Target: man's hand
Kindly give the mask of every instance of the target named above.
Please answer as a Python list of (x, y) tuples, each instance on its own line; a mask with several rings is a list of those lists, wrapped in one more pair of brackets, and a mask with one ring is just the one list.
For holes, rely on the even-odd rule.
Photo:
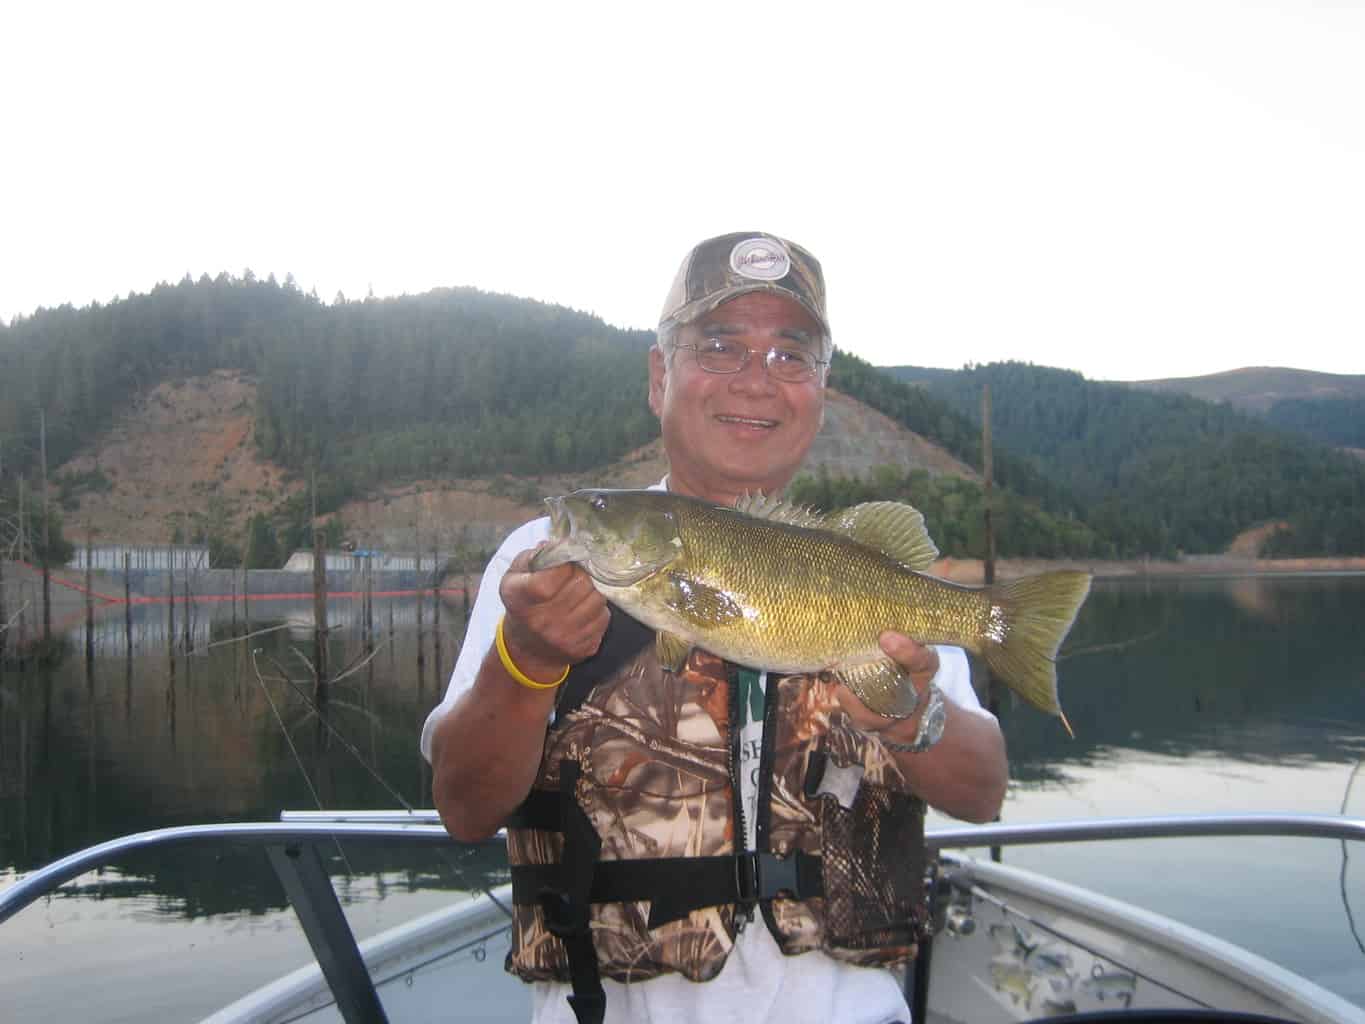
[(882, 651), (896, 662), (910, 679), (921, 699), (914, 715), (904, 720), (889, 718), (872, 711), (846, 686), (841, 685), (836, 692), (840, 705), (854, 727), (866, 733), (879, 732), (897, 725), (897, 733), (906, 732), (912, 738), (924, 706), (929, 684), (939, 669), (939, 656), (934, 648), (922, 645), (901, 633), (886, 631), (881, 634), (879, 641)]
[[(932, 807), (965, 821), (987, 822), (998, 814), (1006, 791), (1008, 769), (1003, 738), (995, 718), (959, 707), (950, 697), (945, 699), (946, 722), (940, 741), (924, 752), (898, 752), (894, 755), (909, 788)], [(906, 719), (889, 719), (870, 710), (845, 686), (835, 691), (838, 701), (854, 727), (866, 733), (881, 733), (884, 740), (909, 745), (915, 739), (927, 701), (922, 700), (915, 713)], [(888, 631), (879, 638), (881, 649), (905, 671), (922, 699), (939, 668), (938, 652), (903, 635)]]
[[(490, 645), (471, 688), (461, 695), (436, 727), (432, 737), (433, 797), (447, 830), (457, 839), (472, 841), (491, 835), (525, 797), (533, 783), (542, 756), (546, 730), (558, 688), (530, 689), (508, 674), (496, 650)], [(499, 592), (505, 607), (503, 634), (509, 657), (521, 673), (536, 682), (554, 683), (568, 667), (596, 653), (610, 618), (606, 603), (583, 570), (569, 563), (534, 573), (528, 571), (533, 549), (518, 554), (502, 579)]]
[(501, 580), (499, 592), (506, 611), (503, 632), (509, 655), (520, 670), (536, 681), (552, 681), (561, 675), (565, 667), (586, 659), (597, 651), (610, 618), (606, 601), (593, 586), (586, 572), (575, 564), (565, 564), (533, 573), (529, 571), (529, 561), (541, 545), (518, 554)]

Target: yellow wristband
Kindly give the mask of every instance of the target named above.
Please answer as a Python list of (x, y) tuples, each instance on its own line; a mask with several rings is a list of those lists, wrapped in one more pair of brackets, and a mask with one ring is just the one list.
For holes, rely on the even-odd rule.
[(506, 647), (503, 629), (504, 616), (499, 619), (495, 634), (495, 641), (500, 660), (504, 668), (515, 681), (528, 688), (535, 690), (547, 690), (556, 688), (564, 682), (568, 675), (571, 666), (567, 665), (562, 675), (555, 681), (548, 683), (543, 683), (533, 680), (523, 673), (514, 663)]

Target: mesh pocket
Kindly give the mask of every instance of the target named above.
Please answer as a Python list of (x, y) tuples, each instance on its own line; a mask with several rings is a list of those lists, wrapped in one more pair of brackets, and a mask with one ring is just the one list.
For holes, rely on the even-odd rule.
[(927, 920), (923, 804), (911, 795), (863, 780), (851, 809), (846, 809), (830, 796), (821, 797), (822, 854), (827, 946), (851, 950), (912, 945), (923, 934)]

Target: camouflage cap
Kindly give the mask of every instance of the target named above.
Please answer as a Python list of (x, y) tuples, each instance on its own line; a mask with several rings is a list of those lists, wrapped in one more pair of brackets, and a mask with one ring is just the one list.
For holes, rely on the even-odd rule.
[(830, 333), (826, 311), (825, 287), (821, 265), (806, 249), (783, 239), (759, 232), (736, 232), (715, 237), (697, 244), (684, 260), (669, 292), (660, 317), (659, 329), (689, 323), (713, 310), (727, 300), (746, 293), (761, 292), (784, 295), (796, 301), (819, 322), (827, 339)]

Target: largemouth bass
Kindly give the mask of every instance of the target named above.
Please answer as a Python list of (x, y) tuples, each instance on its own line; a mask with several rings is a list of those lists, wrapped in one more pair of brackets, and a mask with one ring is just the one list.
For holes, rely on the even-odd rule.
[(917, 509), (896, 502), (872, 502), (824, 515), (759, 495), (743, 498), (733, 508), (663, 491), (586, 490), (548, 499), (552, 540), (531, 559), (532, 571), (568, 562), (580, 563), (605, 598), (656, 631), (659, 657), (665, 668), (677, 670), (694, 645), (734, 663), (781, 673), (829, 673), (848, 685), (865, 705), (888, 718), (912, 715), (919, 699), (911, 683), (878, 646), (883, 630), (896, 630), (920, 642), (957, 645), (983, 658), (995, 675), (1028, 703), (1065, 721), (1058, 701), (1055, 656), (1090, 588), (1090, 573), (1060, 570), (984, 588), (962, 586), (925, 573), (938, 554)]

